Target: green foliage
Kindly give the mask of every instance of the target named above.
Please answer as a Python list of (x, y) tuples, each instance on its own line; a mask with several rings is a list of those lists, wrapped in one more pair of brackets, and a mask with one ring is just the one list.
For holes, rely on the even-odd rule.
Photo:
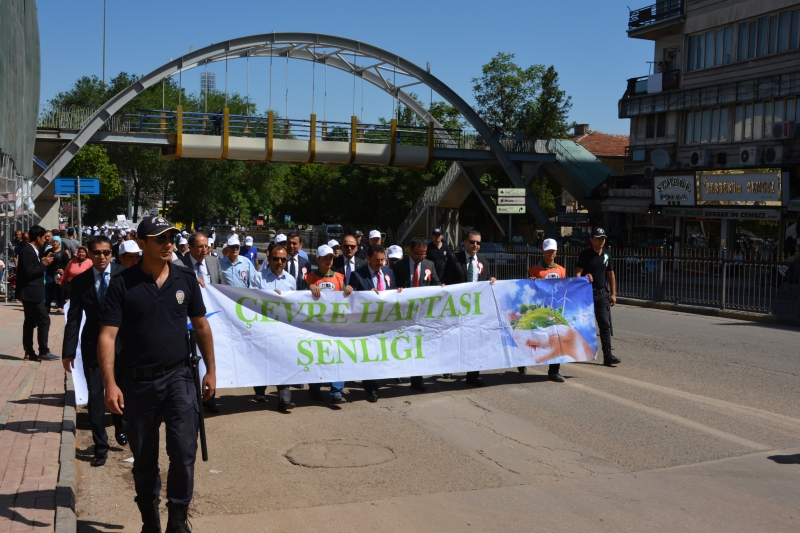
[(105, 148), (99, 145), (87, 145), (81, 148), (61, 173), (62, 176), (69, 177), (100, 178), (101, 195), (107, 199), (112, 199), (120, 195), (122, 189), (119, 179), (118, 167), (110, 161)]
[(476, 110), (481, 117), (491, 128), (496, 129), (503, 133), (513, 133), (519, 126), (520, 113), (526, 104), (533, 100), (539, 88), (542, 74), (545, 68), (541, 65), (536, 65), (523, 69), (513, 61), (515, 54), (499, 52), (489, 63), (482, 66), (482, 77), (472, 78), (473, 86), (473, 92), (477, 105)]
[(559, 86), (558, 75), (553, 66), (549, 66), (542, 75), (540, 83), (540, 89), (533, 102), (527, 102), (522, 110), (520, 123), (522, 129), (529, 138), (566, 138), (569, 130), (574, 126), (567, 122), (569, 111), (572, 106), (571, 99)]

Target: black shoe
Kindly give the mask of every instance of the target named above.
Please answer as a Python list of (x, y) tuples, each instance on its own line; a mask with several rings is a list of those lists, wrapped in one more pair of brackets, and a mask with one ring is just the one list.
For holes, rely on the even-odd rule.
[(621, 360), (617, 357), (612, 354), (610, 354), (606, 356), (604, 354), (604, 360), (603, 364), (606, 366), (610, 366), (621, 363)]
[(207, 411), (213, 414), (218, 414), (220, 411), (219, 406), (214, 401), (210, 401), (208, 402), (203, 402), (203, 408)]
[(39, 360), (44, 361), (52, 361), (60, 359), (60, 357), (48, 352), (49, 353), (39, 355)]
[(347, 403), (346, 399), (344, 398), (342, 394), (334, 394), (331, 399), (331, 404), (340, 404)]
[(560, 383), (563, 383), (566, 379), (558, 373), (554, 373), (548, 375), (549, 380)]
[(28, 360), (34, 362), (40, 362), (40, 360), (38, 356), (36, 355), (26, 355), (24, 360)]
[(302, 389), (304, 389), (305, 385), (303, 384), (296, 384), (294, 385), (290, 385), (291, 388)]
[(296, 406), (295, 404), (291, 402), (285, 403), (279, 403), (278, 406), (278, 410), (282, 412), (287, 412), (287, 411), (295, 408)]
[(255, 398), (256, 402), (265, 402), (267, 401), (265, 396), (263, 395), (256, 395)]
[(424, 384), (420, 383), (411, 383), (410, 388), (420, 392), (426, 392), (427, 388)]
[(450, 373), (444, 373), (446, 374), (442, 374), (442, 378), (445, 379), (452, 379), (452, 374)]
[(97, 467), (104, 466), (106, 463), (107, 458), (107, 454), (104, 454), (100, 455), (95, 455), (91, 462), (91, 466), (93, 467)]
[(367, 394), (367, 401), (371, 403), (375, 403), (378, 401), (378, 397), (377, 392), (373, 391)]
[(475, 387), (483, 387), (485, 386), (485, 382), (480, 379), (476, 378), (474, 379), (468, 379), (467, 378), (466, 383)]
[(162, 533), (159, 511), (160, 499), (156, 499), (151, 502), (136, 502), (141, 514), (143, 525), (141, 531), (143, 533)]
[(167, 503), (168, 513), (168, 518), (167, 527), (164, 533), (191, 533), (191, 529), (188, 520), (188, 505), (175, 504), (170, 502)]
[(310, 390), (310, 395), (313, 400), (318, 401), (324, 401), (323, 396), (321, 390), (317, 389), (315, 390)]
[(115, 439), (120, 446), (126, 446), (128, 442), (127, 434), (123, 432), (125, 431), (121, 431), (119, 432), (115, 432)]
[(528, 370), (526, 366), (519, 366), (518, 369), (519, 374), (524, 375), (528, 373)]

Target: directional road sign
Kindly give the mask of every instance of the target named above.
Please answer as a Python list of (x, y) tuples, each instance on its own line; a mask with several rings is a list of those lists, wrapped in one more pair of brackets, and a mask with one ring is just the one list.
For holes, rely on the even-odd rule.
[[(76, 178), (57, 178), (55, 181), (55, 195), (68, 195), (77, 194), (77, 189)], [(96, 178), (80, 178), (80, 195), (100, 195), (100, 180)]]
[(499, 188), (498, 191), (498, 196), (502, 197), (506, 196), (517, 197), (521, 196), (523, 198), (526, 194), (526, 190), (523, 188)]
[(526, 214), (526, 206), (522, 205), (508, 205), (504, 206), (498, 205), (497, 208), (497, 214)]
[(498, 197), (498, 205), (525, 205), (525, 197), (521, 196), (509, 196), (505, 197)]

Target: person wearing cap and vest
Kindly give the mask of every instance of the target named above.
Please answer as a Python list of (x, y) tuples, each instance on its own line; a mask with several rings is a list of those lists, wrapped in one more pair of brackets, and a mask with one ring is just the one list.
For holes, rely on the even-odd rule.
[(427, 245), (427, 253), (426, 258), (434, 263), (436, 269), (437, 275), (440, 279), (444, 279), (444, 271), (447, 259), (453, 253), (450, 247), (444, 242), (442, 230), (437, 228), (433, 230), (431, 242)]
[(105, 406), (113, 413), (122, 415), (127, 425), (127, 435), (134, 461), (132, 471), (137, 503), (143, 520), (142, 532), (161, 532), (159, 511), (161, 480), (159, 465), (159, 428), (164, 422), (169, 465), (166, 491), (168, 512), (167, 532), (189, 532), (188, 507), (192, 499), (199, 423), (198, 396), (189, 363), (189, 344), (187, 340), (187, 324), (190, 319), (207, 370), (201, 385), (203, 398), (208, 399), (215, 393), (216, 373), (212, 333), (207, 320), (199, 283), (192, 270), (170, 263), (175, 235), (178, 230), (162, 217), (146, 216), (138, 226), (138, 244), (143, 251), (142, 262), (123, 271), (111, 280), (104, 302), (97, 351), (105, 392)]
[[(353, 291), (353, 287), (347, 285), (343, 274), (333, 269), (334, 255), (333, 249), (327, 245), (322, 245), (317, 248), (317, 260), (318, 268), (306, 274), (301, 285), (301, 290), (310, 290), (315, 299), (320, 298), (322, 290), (335, 291), (342, 291), (346, 297)], [(346, 403), (343, 393), (345, 382), (333, 382), (330, 389), (331, 403), (337, 404)], [(321, 383), (309, 383), (310, 396), (315, 400), (322, 402)]]
[[(384, 266), (386, 251), (384, 247), (379, 244), (373, 244), (367, 249), (367, 264), (351, 274), (348, 287), (356, 291), (369, 291), (382, 292), (386, 290), (396, 290), (401, 293), (403, 288), (396, 285), (394, 274), (390, 268)], [(367, 397), (367, 401), (373, 403), (378, 401), (378, 385), (376, 380), (362, 380), (362, 385)]]
[(583, 275), (591, 282), (594, 296), (594, 307), (604, 358), (604, 365), (609, 366), (621, 363), (620, 359), (613, 355), (611, 343), (611, 312), (610, 308), (616, 304), (616, 282), (612, 258), (610, 252), (604, 248), (606, 240), (606, 233), (603, 228), (598, 227), (593, 230), (590, 240), (591, 247), (583, 251), (578, 257), (576, 264), (575, 275), (579, 277)]
[(228, 238), (225, 249), (226, 255), (220, 259), (220, 264), (222, 271), (223, 284), (243, 288), (250, 288), (257, 272), (254, 267), (251, 261), (240, 256), (239, 254), (241, 246), (237, 236), (235, 235)]
[(254, 245), (254, 241), (252, 236), (246, 236), (245, 239), (245, 243), (240, 249), (240, 256), (248, 259), (252, 262), (255, 269), (257, 270), (259, 269), (258, 260), (258, 249)]
[(334, 259), (333, 265), (336, 270), (344, 275), (346, 283), (348, 283), (352, 272), (364, 266), (366, 261), (357, 257), (358, 243), (357, 237), (353, 235), (346, 235), (342, 242), (342, 254)]
[(356, 240), (357, 247), (355, 255), (358, 258), (365, 261), (366, 260), (367, 250), (369, 246), (367, 242), (363, 238), (363, 233), (359, 230), (354, 231), (354, 236)]
[[(532, 266), (528, 271), (528, 277), (533, 280), (540, 279), (562, 279), (567, 277), (566, 269), (562, 266), (555, 263), (555, 258), (557, 254), (557, 242), (553, 239), (545, 239), (542, 246), (543, 252), (543, 261), (539, 264)], [(565, 382), (564, 378), (560, 374), (560, 364), (549, 364), (548, 376), (550, 380), (556, 382)], [(522, 374), (527, 374), (527, 367), (518, 367), (519, 372)]]
[[(401, 288), (413, 288), (431, 286), (443, 286), (436, 272), (434, 263), (426, 259), (427, 243), (423, 238), (413, 238), (410, 244), (411, 252), (407, 258), (397, 260), (392, 267), (397, 286)], [(412, 376), (411, 381), (411, 388), (423, 392), (427, 390), (423, 382), (422, 376)]]
[(303, 258), (301, 254), (302, 242), (301, 237), (299, 233), (293, 232), (288, 235), (284, 244), (288, 254), (286, 270), (289, 274), (296, 278), (298, 284), (297, 289), (300, 290), (305, 276), (311, 271), (311, 263), (307, 258)]

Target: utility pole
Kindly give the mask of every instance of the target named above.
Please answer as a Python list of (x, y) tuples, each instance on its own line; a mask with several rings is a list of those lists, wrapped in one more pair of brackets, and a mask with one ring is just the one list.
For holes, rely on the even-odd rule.
[(105, 86), (106, 78), (106, 22), (107, 4), (107, 0), (104, 0), (104, 11), (103, 34), (103, 83)]

